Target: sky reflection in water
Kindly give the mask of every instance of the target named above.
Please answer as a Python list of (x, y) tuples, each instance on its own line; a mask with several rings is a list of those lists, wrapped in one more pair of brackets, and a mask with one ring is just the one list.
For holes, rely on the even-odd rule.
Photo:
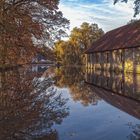
[[(0, 91), (1, 98), (0, 101), (0, 140), (13, 140), (17, 139), (26, 140), (140, 140), (140, 102), (130, 99), (136, 97), (134, 98), (139, 100), (140, 94), (138, 89), (134, 88), (137, 92), (133, 92), (133, 96), (130, 96), (132, 91), (126, 88), (134, 85), (131, 83), (127, 84), (123, 84), (125, 88), (120, 88), (130, 92), (125, 93), (125, 96), (129, 96), (131, 98), (127, 98), (116, 94), (107, 90), (95, 86), (86, 84), (85, 80), (91, 84), (95, 78), (95, 73), (88, 72), (80, 68), (50, 68), (42, 66), (32, 66), (5, 72), (1, 72), (0, 75), (1, 82)], [(115, 89), (120, 89), (117, 83), (116, 86), (111, 86)], [(93, 79), (90, 78), (94, 75)], [(96, 82), (99, 78), (96, 78)]]

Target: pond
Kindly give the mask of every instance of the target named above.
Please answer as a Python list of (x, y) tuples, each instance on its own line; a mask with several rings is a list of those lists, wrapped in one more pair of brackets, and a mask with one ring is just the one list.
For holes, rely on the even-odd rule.
[(7, 71), (0, 72), (0, 140), (140, 140), (140, 83), (140, 75), (124, 74), (118, 74), (88, 70), (88, 71), (80, 67), (75, 68), (73, 67), (65, 67), (57, 68), (45, 65), (33, 65)]

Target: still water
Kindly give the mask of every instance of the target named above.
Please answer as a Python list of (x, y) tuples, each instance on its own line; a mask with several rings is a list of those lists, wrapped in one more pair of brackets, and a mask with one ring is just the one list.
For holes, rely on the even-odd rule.
[(128, 74), (129, 75), (87, 71), (81, 68), (75, 68), (67, 67), (58, 68), (42, 65), (32, 65), (21, 68), (3, 72), (0, 72), (0, 140), (140, 140), (140, 76)]

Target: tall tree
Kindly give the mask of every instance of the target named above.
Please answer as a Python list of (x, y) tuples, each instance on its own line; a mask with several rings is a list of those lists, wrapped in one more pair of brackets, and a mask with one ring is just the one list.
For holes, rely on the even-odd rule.
[(65, 30), (63, 29), (68, 27), (68, 25), (69, 21), (63, 17), (62, 12), (58, 11), (58, 7), (59, 1), (57, 0), (8, 0), (3, 0), (1, 1), (0, 2), (0, 54), (1, 58), (0, 59), (0, 64), (13, 63), (20, 63), (18, 62), (22, 60), (20, 58), (24, 59), (27, 58), (26, 60), (30, 60), (30, 56), (31, 56), (35, 53), (36, 49), (34, 46), (41, 46), (48, 41), (48, 45), (51, 45), (54, 40), (59, 39), (61, 35), (65, 35)]
[(72, 31), (70, 36), (70, 40), (74, 43), (76, 43), (81, 46), (79, 46), (81, 50), (85, 50), (91, 46), (91, 44), (101, 37), (104, 33), (102, 29), (97, 26), (99, 25), (95, 24), (90, 24), (86, 22), (84, 22), (80, 27), (80, 28), (75, 27)]
[(62, 61), (63, 64), (68, 64), (66, 65), (73, 64), (84, 64), (85, 59), (84, 58), (84, 51), (88, 49), (92, 44), (94, 42), (100, 38), (104, 33), (102, 29), (99, 28), (97, 24), (91, 24), (84, 22), (79, 28), (77, 27), (73, 28), (73, 30), (72, 30), (68, 41), (60, 41), (56, 43), (55, 48), (55, 53), (57, 54), (57, 58)]

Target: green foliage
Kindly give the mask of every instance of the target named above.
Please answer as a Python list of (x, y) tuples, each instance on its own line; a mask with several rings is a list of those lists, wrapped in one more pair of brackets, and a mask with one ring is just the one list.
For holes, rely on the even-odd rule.
[(54, 51), (56, 55), (57, 61), (61, 61), (63, 64), (67, 65), (71, 65), (76, 64), (74, 65), (80, 64), (84, 64), (84, 51), (88, 49), (92, 44), (94, 42), (98, 39), (104, 34), (103, 30), (99, 28), (97, 24), (91, 24), (84, 22), (79, 28), (77, 27), (73, 28), (69, 37), (69, 40), (67, 41), (61, 41), (56, 42), (55, 46)]

